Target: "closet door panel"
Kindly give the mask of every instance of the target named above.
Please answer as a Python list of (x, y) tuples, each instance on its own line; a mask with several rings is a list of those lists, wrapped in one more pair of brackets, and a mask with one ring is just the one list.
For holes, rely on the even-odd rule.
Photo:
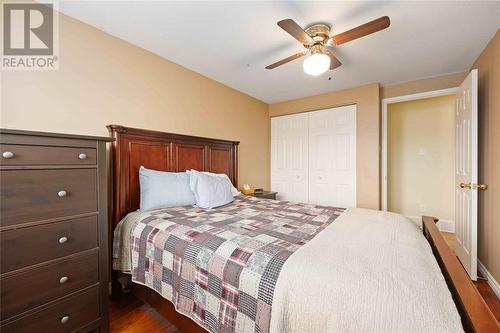
[(335, 162), (333, 172), (334, 176), (332, 187), (334, 191), (332, 197), (336, 205), (343, 207), (354, 207), (356, 204), (356, 179), (355, 156), (356, 151), (355, 146), (355, 135), (344, 132), (336, 135), (334, 139), (335, 153)]
[(272, 118), (271, 123), (271, 139), (272, 143), (271, 148), (271, 187), (273, 191), (277, 191), (279, 200), (288, 200), (294, 202), (308, 202), (308, 134), (307, 115), (301, 114), (299, 115), (294, 115)]
[(289, 121), (289, 130), (288, 134), (289, 140), (289, 165), (290, 201), (297, 202), (308, 202), (308, 151), (309, 147), (308, 138), (308, 118), (307, 114), (291, 115), (288, 121)]
[(327, 205), (332, 202), (331, 193), (332, 192), (331, 185), (333, 181), (333, 166), (335, 162), (334, 158), (333, 143), (334, 132), (332, 134), (333, 122), (333, 118), (331, 112), (325, 110), (323, 111), (310, 112), (309, 117), (309, 138), (310, 142), (309, 171), (309, 202), (322, 205)]
[(310, 203), (342, 207), (352, 207), (356, 205), (356, 173), (355, 156), (356, 152), (355, 141), (356, 129), (355, 106), (348, 106), (309, 113), (309, 137), (310, 143), (309, 166), (309, 199)]
[(335, 155), (335, 167), (334, 172), (335, 176), (334, 185), (335, 191), (333, 194), (336, 204), (341, 207), (356, 207), (356, 106), (348, 106), (339, 109), (340, 112), (334, 112), (336, 118)]
[(286, 193), (288, 192), (287, 185), (286, 157), (287, 153), (287, 143), (285, 135), (286, 123), (282, 118), (272, 118), (271, 121), (271, 191), (278, 191), (278, 198), (286, 201)]

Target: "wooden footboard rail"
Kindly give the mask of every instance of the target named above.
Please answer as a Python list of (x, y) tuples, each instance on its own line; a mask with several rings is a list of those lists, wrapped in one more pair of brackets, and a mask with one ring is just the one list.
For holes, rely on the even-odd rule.
[(500, 332), (500, 326), (493, 314), (490, 310), (452, 250), (448, 246), (436, 225), (438, 219), (433, 217), (423, 216), (422, 218), (424, 235), (430, 244), (434, 254), (444, 276), (462, 320), (463, 327), (466, 332)]

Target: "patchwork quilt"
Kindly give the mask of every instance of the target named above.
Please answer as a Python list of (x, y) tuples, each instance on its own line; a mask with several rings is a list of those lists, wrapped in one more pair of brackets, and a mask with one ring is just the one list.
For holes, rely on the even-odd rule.
[[(186, 206), (153, 211), (146, 214), (141, 214), (130, 235), (132, 281), (145, 285), (155, 290), (175, 305), (177, 311), (188, 316), (210, 332), (269, 332), (274, 290), (281, 270), (289, 257), (342, 214), (343, 209), (305, 204), (292, 204), (288, 202), (262, 199), (242, 195), (236, 197), (233, 203), (215, 209), (207, 210), (194, 206)], [(115, 242), (121, 238), (115, 235)]]

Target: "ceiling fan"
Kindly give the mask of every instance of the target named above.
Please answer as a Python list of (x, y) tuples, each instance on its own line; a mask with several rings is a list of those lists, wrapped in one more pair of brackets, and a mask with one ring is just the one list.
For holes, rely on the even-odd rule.
[(292, 19), (281, 20), (277, 24), (284, 30), (301, 43), (307, 49), (267, 66), (266, 69), (273, 69), (284, 64), (307, 55), (308, 57), (304, 60), (303, 65), (304, 73), (316, 76), (325, 72), (329, 69), (332, 70), (342, 65), (342, 64), (336, 57), (334, 53), (334, 47), (384, 29), (390, 26), (390, 20), (388, 16), (384, 16), (337, 35), (330, 36), (330, 26), (323, 24), (315, 24), (310, 26), (304, 30)]

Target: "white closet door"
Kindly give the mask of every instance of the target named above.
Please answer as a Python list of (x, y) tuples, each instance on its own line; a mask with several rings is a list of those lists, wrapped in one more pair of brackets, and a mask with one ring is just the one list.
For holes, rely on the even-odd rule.
[(271, 119), (271, 189), (278, 192), (278, 198), (281, 200), (288, 200), (294, 202), (308, 202), (308, 123), (307, 114), (299, 114), (290, 116), (276, 117)]
[(309, 113), (309, 203), (341, 207), (356, 207), (356, 105), (323, 110)]
[(279, 198), (282, 200), (287, 189), (286, 155), (287, 137), (286, 139), (287, 123), (281, 118), (272, 118), (271, 121), (271, 190), (279, 192)]

